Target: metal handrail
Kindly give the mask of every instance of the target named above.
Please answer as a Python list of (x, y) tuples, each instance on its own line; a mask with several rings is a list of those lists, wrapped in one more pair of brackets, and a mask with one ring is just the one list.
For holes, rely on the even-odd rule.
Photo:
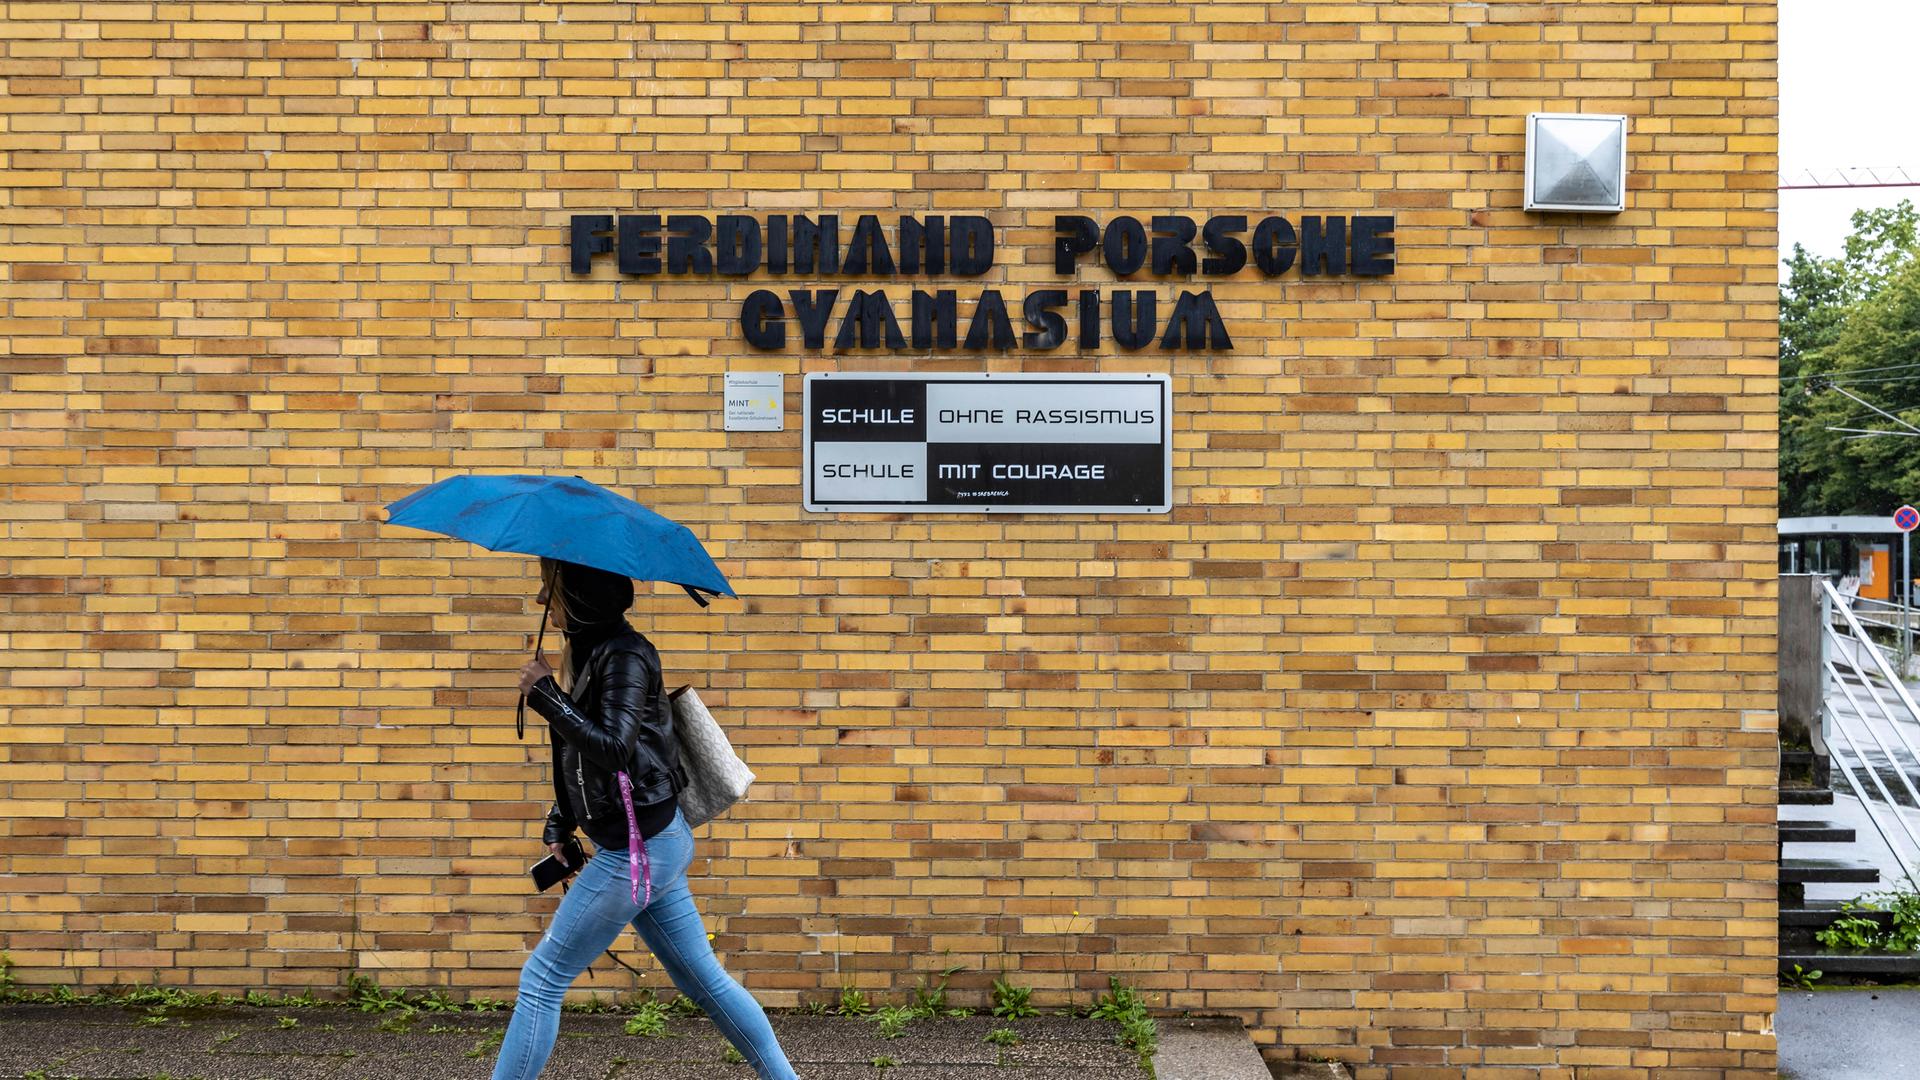
[[(1822, 619), (1822, 665), (1832, 685), (1838, 686), (1857, 718), (1860, 731), (1883, 754), (1915, 806), (1920, 808), (1920, 789), (1908, 767), (1882, 736), (1872, 714), (1877, 712), (1916, 768), (1920, 768), (1920, 753), (1904, 731), (1903, 724), (1876, 685), (1882, 679), (1893, 692), (1908, 721), (1920, 725), (1920, 706), (1895, 672), (1884, 651), (1866, 632), (1871, 620), (1863, 621), (1829, 581), (1821, 580), (1830, 616)], [(1837, 732), (1885, 803), (1879, 806), (1841, 753), (1832, 752), (1830, 761), (1836, 764), (1910, 884), (1920, 891), (1920, 876), (1882, 817), (1889, 814), (1915, 852), (1920, 850), (1920, 837), (1884, 780), (1863, 751), (1855, 732), (1822, 694), (1822, 730), (1830, 736)], [(1873, 712), (1861, 705), (1832, 654), (1851, 643), (1855, 647), (1849, 664), (1859, 675), (1865, 695), (1873, 701)], [(1911, 609), (1901, 609), (1901, 638), (1911, 631)], [(1871, 658), (1870, 666), (1859, 658), (1861, 651)], [(1834, 622), (1844, 623), (1847, 633), (1843, 635)]]
[[(1896, 667), (1905, 672), (1914, 653), (1913, 642), (1916, 618), (1920, 616), (1920, 610), (1896, 602), (1856, 596), (1852, 596), (1834, 605), (1836, 611), (1850, 612), (1860, 625), (1885, 631), (1891, 635), (1894, 644), (1890, 647), (1872, 643), (1874, 647), (1891, 652)], [(1846, 596), (1836, 591), (1836, 596)]]
[[(1880, 650), (1876, 648), (1870, 651), (1879, 671), (1899, 697), (1909, 715), (1916, 723), (1920, 723), (1920, 707), (1899, 677), (1894, 674)], [(1837, 608), (1860, 640), (1867, 641), (1867, 635), (1849, 608), (1841, 603)], [(1920, 753), (1906, 737), (1897, 724), (1892, 724), (1895, 735), (1916, 762), (1920, 764)], [(1832, 598), (1838, 596), (1830, 583), (1823, 580), (1822, 584)]]
[[(1920, 880), (1916, 879), (1914, 869), (1879, 819), (1871, 798), (1850, 767), (1840, 755), (1836, 754), (1829, 759), (1838, 766), (1866, 810), (1870, 822), (1900, 866), (1909, 883), (1920, 891)], [(1833, 723), (1828, 726), (1841, 735), (1891, 810), (1891, 815), (1916, 849), (1920, 851), (1920, 839), (1899, 809), (1899, 805), (1877, 772), (1871, 768), (1853, 735), (1844, 724)], [(1870, 733), (1872, 726), (1863, 722), (1866, 716), (1833, 663), (1829, 660), (1824, 665), (1834, 681), (1842, 690)], [(1903, 780), (1907, 774), (1889, 754)], [(1911, 793), (1913, 785), (1909, 779), (1907, 786)]]
[[(1880, 815), (1872, 810), (1872, 800), (1849, 766), (1836, 755), (1833, 760), (1847, 780), (1855, 796), (1867, 810), (1868, 820), (1887, 848), (1894, 856), (1909, 884), (1920, 890), (1920, 881), (1916, 880), (1915, 871), (1880, 821)], [(1884, 784), (1871, 769), (1864, 769), (1883, 795), (1888, 796)], [(1842, 733), (1849, 745), (1853, 745), (1853, 738), (1842, 729)], [(1893, 816), (1905, 826), (1904, 818), (1895, 809)], [(1856, 756), (1860, 752), (1855, 745)], [(1908, 830), (1909, 839), (1913, 834)]]
[[(1856, 713), (1863, 721), (1863, 728), (1890, 763), (1896, 766), (1897, 774), (1911, 797), (1916, 808), (1920, 808), (1920, 791), (1905, 769), (1898, 768), (1899, 761), (1872, 725), (1866, 722), (1870, 717), (1860, 705), (1830, 660), (1825, 664), (1839, 684)], [(1915, 760), (1920, 764), (1920, 754), (1916, 754), (1911, 744), (1906, 742), (1899, 728), (1899, 723), (1878, 693), (1874, 693), (1872, 685), (1863, 682), (1863, 687), (1879, 713)], [(1827, 632), (1838, 641), (1838, 635), (1829, 628)], [(1920, 847), (1920, 837), (1915, 837), (1916, 847)], [(1915, 715), (1916, 722), (1920, 722), (1920, 714)]]

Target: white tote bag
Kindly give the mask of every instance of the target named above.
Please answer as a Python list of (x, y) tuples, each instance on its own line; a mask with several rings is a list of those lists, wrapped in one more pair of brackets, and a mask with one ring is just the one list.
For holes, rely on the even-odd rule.
[(688, 783), (678, 796), (680, 811), (690, 826), (696, 827), (718, 815), (744, 796), (755, 776), (733, 749), (720, 726), (692, 687), (682, 687), (670, 694), (676, 735)]

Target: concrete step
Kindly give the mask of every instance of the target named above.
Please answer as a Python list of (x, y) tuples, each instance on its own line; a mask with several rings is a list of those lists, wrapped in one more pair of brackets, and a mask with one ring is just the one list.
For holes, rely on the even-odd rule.
[(1877, 883), (1880, 879), (1880, 870), (1870, 863), (1851, 860), (1820, 858), (1790, 858), (1781, 860), (1779, 880), (1783, 883)]
[(1883, 930), (1891, 928), (1892, 914), (1887, 912), (1842, 912), (1839, 902), (1810, 902), (1801, 907), (1782, 907), (1779, 918), (1779, 937), (1781, 954), (1818, 952), (1821, 948), (1814, 936), (1842, 915), (1853, 915), (1874, 920)]
[(1779, 824), (1779, 839), (1781, 843), (1850, 843), (1855, 841), (1856, 835), (1854, 828), (1837, 823), (1820, 820), (1781, 820)]
[(1779, 958), (1779, 969), (1783, 975), (1791, 974), (1796, 964), (1805, 972), (1822, 972), (1818, 984), (1849, 983), (1859, 981), (1888, 982), (1906, 982), (1920, 979), (1920, 953), (1891, 954), (1877, 953), (1839, 953), (1820, 951), (1799, 951), (1790, 953), (1783, 951)]
[(1794, 780), (1817, 787), (1830, 787), (1830, 763), (1828, 758), (1808, 750), (1782, 750), (1780, 761), (1780, 773), (1783, 785)]
[(1880, 912), (1846, 912), (1842, 910), (1842, 903), (1838, 901), (1811, 901), (1803, 905), (1780, 909), (1780, 921), (1783, 925), (1804, 926), (1822, 926), (1844, 914), (1880, 915), (1890, 917), (1890, 913)]
[(1781, 786), (1779, 793), (1779, 801), (1781, 805), (1831, 805), (1833, 801), (1833, 792), (1826, 788), (1798, 787)]
[(1275, 1077), (1334, 1080), (1346, 1080), (1348, 1073), (1338, 1065), (1316, 1064), (1281, 1064), (1271, 1070), (1261, 1057), (1240, 1020), (1228, 1017), (1156, 1017), (1157, 1047), (1153, 1071), (1158, 1080), (1271, 1080)]
[(1844, 883), (1873, 884), (1879, 881), (1879, 868), (1867, 863), (1835, 859), (1783, 859), (1781, 859), (1777, 891), (1778, 902), (1781, 908), (1806, 906), (1806, 885), (1810, 883)]

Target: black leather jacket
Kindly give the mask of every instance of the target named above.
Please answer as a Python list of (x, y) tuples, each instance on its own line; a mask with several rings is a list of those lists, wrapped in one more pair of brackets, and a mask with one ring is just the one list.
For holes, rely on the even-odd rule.
[(675, 796), (685, 782), (656, 648), (642, 635), (630, 628), (596, 646), (568, 694), (550, 676), (535, 684), (526, 700), (549, 723), (554, 755), (555, 804), (548, 814), (542, 842), (563, 844), (579, 826), (599, 848), (623, 849), (628, 843), (626, 816), (615, 773), (626, 770), (631, 781), (634, 806), (647, 806)]

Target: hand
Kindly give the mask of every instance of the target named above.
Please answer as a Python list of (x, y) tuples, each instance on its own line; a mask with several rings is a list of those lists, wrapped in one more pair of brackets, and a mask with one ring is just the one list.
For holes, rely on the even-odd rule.
[(559, 843), (550, 843), (547, 846), (551, 854), (563, 865), (572, 868), (566, 857), (566, 845)]
[(535, 684), (552, 674), (552, 670), (542, 655), (537, 655), (520, 669), (518, 687), (523, 696), (529, 693)]

